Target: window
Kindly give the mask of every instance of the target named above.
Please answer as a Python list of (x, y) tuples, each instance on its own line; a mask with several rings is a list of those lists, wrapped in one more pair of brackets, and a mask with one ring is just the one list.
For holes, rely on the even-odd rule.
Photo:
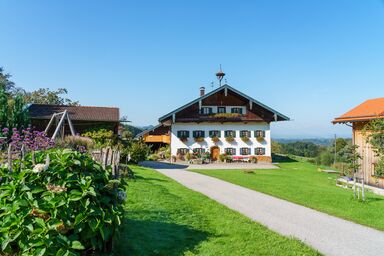
[(225, 137), (234, 137), (232, 138), (236, 137), (236, 132), (233, 130), (229, 130), (225, 131)]
[(242, 130), (241, 132), (240, 130), (240, 137), (246, 137), (250, 138), (251, 136), (251, 132), (246, 130)]
[(198, 131), (193, 131), (193, 137), (196, 138), (202, 138), (200, 137), (204, 138), (205, 136), (205, 132), (201, 130), (196, 130)]
[(259, 138), (258, 137), (264, 138), (265, 136), (265, 131), (261, 130), (256, 130), (255, 133), (255, 137)]
[(205, 153), (205, 149), (203, 148), (194, 148), (193, 151), (194, 154), (201, 154)]
[(240, 150), (240, 154), (243, 155), (250, 155), (251, 151), (251, 149), (249, 148), (241, 148)]
[(265, 148), (259, 147), (257, 148), (255, 148), (255, 155), (265, 155)]
[(221, 136), (221, 132), (218, 130), (213, 130), (209, 131), (209, 136), (210, 138), (215, 137), (216, 137), (220, 138)]
[(226, 107), (218, 107), (218, 109), (217, 113), (226, 113)]
[(228, 155), (235, 155), (236, 153), (236, 149), (234, 148), (225, 148), (225, 153)]
[(206, 115), (212, 114), (212, 107), (202, 107), (200, 111), (201, 111), (201, 114)]
[(177, 149), (177, 154), (184, 155), (188, 153), (189, 151), (189, 149), (187, 148), (181, 148)]
[(177, 137), (180, 138), (188, 138), (189, 136), (189, 131), (183, 130), (181, 130), (177, 132)]
[(234, 107), (232, 108), (231, 109), (231, 113), (234, 113), (243, 114), (243, 109), (240, 107)]

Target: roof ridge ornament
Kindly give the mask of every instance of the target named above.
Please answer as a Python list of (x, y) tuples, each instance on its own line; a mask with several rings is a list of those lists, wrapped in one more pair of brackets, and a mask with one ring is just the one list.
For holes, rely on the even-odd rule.
[(220, 69), (216, 74), (216, 76), (219, 81), (219, 87), (221, 87), (221, 82), (225, 75), (225, 74), (222, 70), (221, 63), (220, 65)]

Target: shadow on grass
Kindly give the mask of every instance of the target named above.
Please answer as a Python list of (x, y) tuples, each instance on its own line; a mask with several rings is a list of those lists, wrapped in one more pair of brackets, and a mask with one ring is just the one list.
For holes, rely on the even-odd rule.
[(272, 162), (275, 163), (289, 163), (296, 162), (298, 161), (294, 159), (284, 155), (272, 154)]
[(151, 161), (142, 161), (144, 162), (140, 162), (139, 165), (145, 167), (156, 169), (186, 169), (188, 166), (189, 165), (175, 164), (161, 162)]
[(154, 181), (167, 182), (168, 182), (168, 181), (164, 179), (154, 178), (147, 178), (136, 174), (135, 177), (136, 181), (137, 180)]
[(125, 219), (122, 224), (123, 228), (120, 233), (120, 235), (115, 243), (115, 255), (182, 255), (187, 251), (191, 250), (202, 241), (206, 240), (209, 234), (206, 232), (194, 229), (188, 226), (149, 220), (133, 220)]

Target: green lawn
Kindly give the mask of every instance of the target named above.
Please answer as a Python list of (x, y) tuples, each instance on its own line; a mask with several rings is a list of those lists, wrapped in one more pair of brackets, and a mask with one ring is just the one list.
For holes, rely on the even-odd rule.
[(353, 199), (353, 190), (340, 188), (335, 185), (335, 180), (338, 174), (328, 174), (323, 172), (319, 172), (315, 165), (305, 162), (288, 162), (279, 164), (282, 169), (266, 170), (255, 170), (253, 174), (248, 174), (241, 170), (193, 170), (193, 171), (214, 177), (255, 190), (268, 194), (318, 210), (336, 216), (381, 230), (384, 230), (384, 197), (376, 195), (372, 193), (366, 193), (367, 200), (363, 202)]
[(120, 236), (116, 241), (116, 255), (319, 255), (317, 252), (297, 240), (281, 236), (254, 222), (238, 213), (227, 208), (201, 194), (188, 189), (153, 170), (139, 167), (132, 167), (137, 177), (135, 181), (130, 181), (127, 190), (126, 215)]

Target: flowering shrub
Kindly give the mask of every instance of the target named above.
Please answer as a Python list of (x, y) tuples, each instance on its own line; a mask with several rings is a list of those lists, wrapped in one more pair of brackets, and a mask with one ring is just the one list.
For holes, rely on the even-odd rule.
[[(24, 129), (20, 132), (15, 128), (12, 129), (12, 133), (8, 128), (3, 128), (0, 137), (10, 138), (8, 141), (10, 145), (12, 145), (14, 149), (19, 150), (24, 146), (27, 150), (37, 151), (38, 150), (44, 150), (52, 148), (55, 144), (53, 140), (52, 140), (43, 132), (38, 131), (34, 131), (30, 128)], [(6, 143), (8, 139), (3, 139), (0, 143)]]
[(0, 182), (0, 241), (2, 253), (6, 255), (80, 255), (81, 250), (92, 249), (101, 249), (106, 242), (110, 240), (119, 225), (123, 210), (121, 203), (126, 198), (123, 181), (113, 180), (110, 170), (103, 170), (101, 166), (85, 154), (67, 149), (61, 150), (53, 149), (42, 152), (36, 152), (35, 156), (37, 164), (33, 166), (31, 159), (31, 155), (27, 155), (25, 162), (15, 161), (13, 169), (18, 171), (9, 172), (5, 166), (0, 166), (0, 174), (2, 178)]

